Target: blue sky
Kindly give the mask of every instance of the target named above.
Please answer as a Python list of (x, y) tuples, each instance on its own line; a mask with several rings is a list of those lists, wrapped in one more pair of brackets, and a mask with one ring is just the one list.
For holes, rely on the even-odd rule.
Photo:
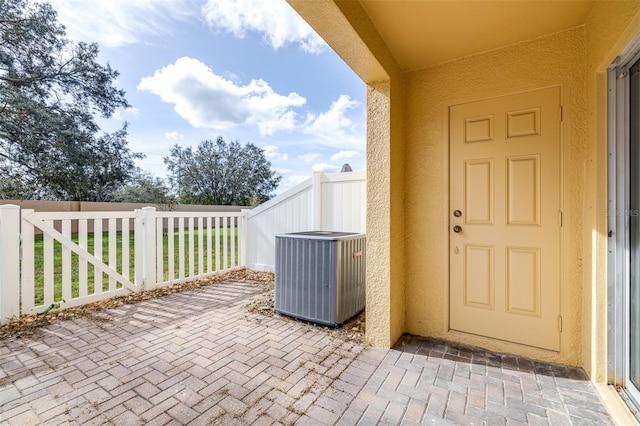
[(221, 135), (227, 141), (251, 142), (263, 149), (273, 168), (282, 178), (279, 193), (308, 178), (314, 171), (337, 172), (345, 162), (355, 170), (365, 169), (365, 85), (292, 9), (284, 0), (49, 0), (72, 39), (99, 43), (101, 47), (100, 61), (109, 63), (121, 73), (116, 84), (126, 91), (131, 108), (117, 111), (110, 120), (98, 122), (108, 132), (120, 127), (124, 119), (129, 123), (129, 145), (132, 150), (144, 153), (147, 157), (137, 163), (142, 169), (164, 179), (166, 172), (163, 160), (173, 145), (195, 146), (204, 139), (214, 139)]

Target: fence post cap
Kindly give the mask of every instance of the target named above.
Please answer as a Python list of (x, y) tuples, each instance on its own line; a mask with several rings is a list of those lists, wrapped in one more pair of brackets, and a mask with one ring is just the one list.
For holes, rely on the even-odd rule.
[(19, 209), (20, 209), (20, 207), (19, 205), (11, 204), (2, 204), (1, 206), (0, 204), (0, 209), (12, 210)]

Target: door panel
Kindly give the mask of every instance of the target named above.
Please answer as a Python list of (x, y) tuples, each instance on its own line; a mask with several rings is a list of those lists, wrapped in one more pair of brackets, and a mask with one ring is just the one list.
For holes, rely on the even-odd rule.
[[(560, 88), (551, 88), (453, 106), (450, 110), (450, 329), (553, 350), (560, 350), (559, 314), (560, 308)], [(452, 214), (456, 210), (462, 210), (459, 216)]]
[(532, 155), (507, 158), (507, 225), (540, 225), (539, 220), (540, 196), (540, 159), (539, 155)]
[(493, 159), (482, 159), (478, 160), (465, 161), (465, 186), (464, 184), (465, 198), (464, 208), (465, 214), (465, 222), (475, 224), (493, 224), (494, 189), (493, 176)]
[(465, 273), (464, 282), (464, 297), (465, 305), (479, 308), (494, 309), (494, 291), (493, 287), (494, 279), (493, 274), (494, 268), (493, 264), (494, 258), (492, 246), (479, 246), (467, 245), (465, 248), (465, 258), (464, 272), (474, 271), (472, 274)]
[(507, 259), (506, 263), (507, 271), (506, 276), (507, 280), (506, 285), (506, 298), (507, 302), (506, 311), (511, 313), (538, 316), (540, 315), (540, 260), (540, 248), (532, 248), (507, 247)]

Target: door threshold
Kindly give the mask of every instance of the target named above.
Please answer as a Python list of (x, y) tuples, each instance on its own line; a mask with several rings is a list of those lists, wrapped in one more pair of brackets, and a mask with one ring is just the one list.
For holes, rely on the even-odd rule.
[[(626, 425), (640, 425), (640, 414), (637, 408), (633, 406), (633, 403), (623, 390), (617, 391), (613, 385), (593, 383), (605, 405), (612, 417), (613, 424)], [(635, 410), (635, 416), (633, 411), (631, 410)]]

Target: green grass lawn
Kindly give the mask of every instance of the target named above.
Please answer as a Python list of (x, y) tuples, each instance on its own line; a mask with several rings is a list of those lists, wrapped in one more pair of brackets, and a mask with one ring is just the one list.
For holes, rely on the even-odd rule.
[[(203, 229), (202, 232), (194, 231), (193, 235), (185, 228), (183, 245), (184, 249), (184, 264), (182, 269), (185, 278), (190, 276), (190, 260), (189, 255), (190, 239), (193, 238), (194, 255), (193, 262), (194, 275), (199, 274), (199, 238), (203, 238), (203, 271), (207, 273), (207, 229)], [(35, 305), (42, 305), (44, 298), (44, 240), (42, 235), (35, 235), (34, 240), (34, 269)], [(54, 297), (55, 301), (62, 301), (63, 276), (62, 245), (54, 240), (53, 245)], [(80, 260), (77, 254), (71, 252), (71, 298), (79, 297), (80, 291)], [(219, 244), (220, 259), (216, 259), (215, 247), (215, 231), (212, 230), (211, 242), (212, 248), (212, 270), (218, 270), (222, 268), (224, 256), (223, 233), (220, 229)], [(129, 272), (128, 277), (130, 281), (135, 282), (135, 264), (134, 233), (130, 231), (128, 244), (129, 250)], [(119, 273), (128, 276), (122, 271), (123, 264), (122, 233), (117, 231), (116, 242), (116, 265), (114, 269)], [(227, 232), (227, 266), (231, 266), (231, 239), (236, 237), (234, 259), (238, 260), (238, 251), (237, 228), (229, 228)], [(180, 277), (180, 269), (179, 254), (180, 240), (176, 230), (174, 234), (174, 250), (173, 263), (175, 280)], [(168, 239), (166, 231), (163, 240), (163, 279), (157, 281), (169, 281), (169, 272)], [(87, 294), (95, 294), (95, 267), (87, 262)], [(104, 232), (102, 238), (102, 259), (105, 264), (109, 264), (109, 246), (108, 233)], [(87, 241), (87, 251), (93, 255), (96, 242), (93, 234), (88, 234)], [(102, 285), (102, 291), (108, 291), (110, 278), (105, 274), (99, 272), (102, 276), (102, 280), (98, 280), (98, 285)], [(78, 235), (74, 234), (71, 239), (78, 244)], [(116, 288), (122, 288), (122, 283), (116, 283)]]

